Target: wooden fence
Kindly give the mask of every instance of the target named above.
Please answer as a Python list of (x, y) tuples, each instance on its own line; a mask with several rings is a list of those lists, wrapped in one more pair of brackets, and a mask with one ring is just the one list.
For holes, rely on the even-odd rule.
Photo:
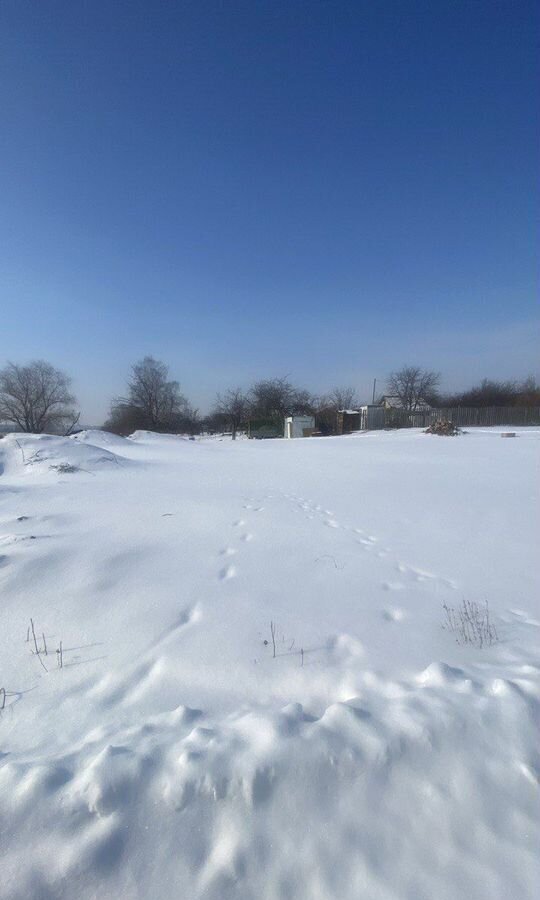
[(474, 408), (466, 407), (433, 409), (426, 411), (408, 412), (404, 410), (390, 409), (385, 411), (385, 427), (427, 427), (434, 422), (440, 419), (445, 419), (460, 427), (518, 425), (524, 426), (531, 425), (540, 425), (540, 407), (525, 407), (514, 406), (510, 407), (488, 407)]

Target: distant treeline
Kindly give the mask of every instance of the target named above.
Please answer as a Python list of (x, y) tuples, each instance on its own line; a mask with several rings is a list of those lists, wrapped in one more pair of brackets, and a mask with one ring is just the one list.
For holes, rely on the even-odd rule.
[[(324, 395), (316, 395), (292, 384), (288, 376), (257, 380), (249, 389), (231, 388), (217, 395), (212, 412), (203, 417), (182, 393), (178, 382), (169, 379), (168, 367), (162, 362), (148, 356), (133, 365), (127, 380), (125, 396), (114, 399), (104, 428), (125, 436), (139, 429), (159, 432), (196, 434), (203, 430), (230, 431), (233, 437), (251, 422), (264, 423), (278, 433), (282, 430), (284, 418), (289, 415), (314, 415), (317, 429), (323, 434), (335, 433), (338, 410), (355, 409), (362, 403), (354, 387), (336, 387)], [(79, 424), (80, 416), (69, 375), (40, 360), (23, 365), (8, 363), (0, 372), (0, 424), (18, 431), (71, 434)], [(388, 376), (386, 401), (411, 413), (428, 405), (435, 407), (540, 407), (540, 386), (533, 376), (521, 381), (497, 381), (485, 379), (478, 385), (458, 394), (444, 394), (439, 390), (440, 374), (414, 366), (406, 366)]]
[(532, 376), (523, 381), (497, 381), (485, 379), (479, 385), (461, 393), (449, 394), (442, 394), (437, 397), (437, 404), (444, 407), (503, 407), (516, 406), (535, 407), (540, 406), (540, 386)]

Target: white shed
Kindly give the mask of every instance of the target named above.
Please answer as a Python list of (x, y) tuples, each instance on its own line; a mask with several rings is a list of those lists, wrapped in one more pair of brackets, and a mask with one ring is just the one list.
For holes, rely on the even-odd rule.
[(305, 415), (304, 416), (297, 415), (293, 416), (285, 417), (284, 438), (299, 438), (311, 436), (315, 428), (315, 420), (313, 416)]

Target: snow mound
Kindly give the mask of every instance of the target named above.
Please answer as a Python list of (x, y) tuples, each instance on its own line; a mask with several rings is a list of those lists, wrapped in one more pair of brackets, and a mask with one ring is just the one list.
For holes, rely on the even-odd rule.
[(165, 441), (186, 441), (190, 440), (190, 436), (185, 434), (163, 434), (151, 431), (143, 430), (137, 430), (129, 436), (129, 440), (139, 442), (143, 442), (147, 443), (152, 442), (161, 443)]
[(94, 472), (112, 464), (120, 464), (121, 460), (118, 455), (102, 447), (75, 441), (68, 437), (49, 435), (8, 434), (0, 446), (0, 465), (5, 473), (12, 475), (22, 472), (43, 474), (47, 472), (62, 474), (75, 474), (79, 472)]
[(109, 446), (115, 446), (121, 448), (126, 446), (128, 439), (124, 437), (99, 429), (86, 429), (70, 436), (73, 441), (88, 443), (98, 447)]

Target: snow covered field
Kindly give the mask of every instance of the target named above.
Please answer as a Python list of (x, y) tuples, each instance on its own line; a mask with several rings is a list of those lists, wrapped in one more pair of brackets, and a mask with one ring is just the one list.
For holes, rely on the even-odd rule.
[[(536, 559), (538, 539), (537, 469), (540, 431), (522, 429), (515, 440), (501, 440), (499, 428), (445, 439), (412, 431), (293, 441), (194, 441), (139, 432), (129, 440), (91, 431), (71, 439), (11, 435), (0, 441), (0, 708), (0, 827), (0, 895), (3, 900), (50, 900), (79, 898), (165, 900), (533, 900), (540, 884), (538, 707), (540, 696), (540, 578)], [(457, 608), (463, 600), (488, 603), (499, 641), (483, 648), (459, 644), (444, 625), (443, 603)], [(32, 654), (31, 616), (40, 650), (44, 634), (49, 654)], [(55, 651), (62, 640), (63, 668), (58, 668)]]

